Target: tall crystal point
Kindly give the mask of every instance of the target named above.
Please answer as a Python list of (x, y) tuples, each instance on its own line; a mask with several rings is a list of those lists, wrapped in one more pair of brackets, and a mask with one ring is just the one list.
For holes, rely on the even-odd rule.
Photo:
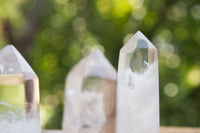
[(39, 108), (39, 86), (38, 77), (29, 65), (16, 49), (11, 45), (4, 47), (0, 52), (0, 125), (1, 133), (40, 133), (41, 131), (40, 123)]
[(84, 58), (71, 70), (66, 78), (65, 95), (64, 115), (63, 120), (63, 128), (66, 133), (115, 133), (115, 109), (116, 87), (116, 71), (104, 56), (98, 49), (94, 49), (89, 55)]
[(121, 48), (120, 53), (118, 70), (117, 91), (117, 133), (159, 133), (159, 97), (158, 60), (157, 51), (154, 45), (139, 31)]

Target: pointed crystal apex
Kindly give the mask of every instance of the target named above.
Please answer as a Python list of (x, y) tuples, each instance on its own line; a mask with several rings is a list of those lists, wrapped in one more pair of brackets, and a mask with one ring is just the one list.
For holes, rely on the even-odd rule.
[(113, 80), (116, 80), (116, 71), (114, 67), (112, 65), (105, 57), (101, 51), (99, 49), (95, 48), (85, 57), (75, 65), (75, 66), (69, 74), (70, 74), (76, 71), (77, 72), (80, 74), (87, 76), (88, 75), (96, 77), (105, 78)]
[(137, 31), (127, 43), (122, 47), (120, 51), (128, 52), (132, 52), (136, 47), (145, 48), (155, 49), (156, 51), (156, 48), (146, 37), (142, 32), (138, 31)]
[(13, 45), (7, 45), (7, 46), (3, 48), (0, 52), (0, 74), (24, 74), (24, 75), (25, 80), (34, 79), (32, 78), (37, 78), (37, 76), (30, 66), (23, 57), (17, 50)]
[(93, 48), (90, 53), (91, 54), (101, 55), (104, 56), (102, 52), (97, 48)]

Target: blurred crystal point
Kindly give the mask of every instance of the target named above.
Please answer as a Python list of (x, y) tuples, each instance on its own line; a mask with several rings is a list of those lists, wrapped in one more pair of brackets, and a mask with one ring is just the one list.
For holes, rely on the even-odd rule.
[(0, 51), (0, 74), (19, 74), (23, 73), (26, 80), (30, 79), (37, 78), (37, 75), (35, 73), (26, 61), (17, 50), (14, 46), (10, 45), (9, 45), (5, 47)]
[(153, 44), (139, 31), (121, 48), (120, 53), (118, 70), (117, 91), (117, 123), (116, 127), (117, 133), (159, 133), (159, 92), (158, 69), (158, 61), (157, 50)]
[(16, 49), (13, 45), (8, 45), (0, 51), (0, 125), (1, 133), (40, 133), (41, 131), (40, 123), (39, 108), (39, 84), (38, 77), (29, 65), (21, 55)]
[(63, 128), (65, 132), (74, 133), (115, 133), (115, 109), (116, 87), (116, 71), (114, 68), (104, 56), (98, 49), (94, 49), (89, 55), (85, 57), (71, 70), (66, 78), (65, 95), (65, 100), (63, 120)]

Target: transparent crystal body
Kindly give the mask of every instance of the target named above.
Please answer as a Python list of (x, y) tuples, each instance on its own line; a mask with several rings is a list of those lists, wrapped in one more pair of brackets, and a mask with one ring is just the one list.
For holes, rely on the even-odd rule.
[(63, 125), (64, 132), (75, 133), (115, 133), (115, 121), (116, 87), (116, 72), (115, 70), (99, 50), (95, 49), (89, 55), (84, 58), (71, 70), (66, 79), (65, 98)]
[(5, 46), (0, 52), (0, 125), (1, 133), (41, 133), (40, 121), (39, 110), (39, 82), (37, 76), (32, 69), (25, 60), (20, 54), (12, 45)]
[(139, 31), (121, 48), (120, 53), (118, 70), (117, 91), (117, 124), (116, 129), (117, 133), (159, 133), (159, 101), (158, 68), (158, 60), (157, 51), (153, 44)]

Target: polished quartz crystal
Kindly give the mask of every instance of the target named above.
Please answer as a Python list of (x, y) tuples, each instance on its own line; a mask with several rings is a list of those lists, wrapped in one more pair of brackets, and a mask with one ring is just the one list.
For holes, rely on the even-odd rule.
[(29, 65), (16, 49), (13, 45), (9, 45), (5, 47), (0, 51), (0, 125), (1, 133), (40, 133), (41, 131), (40, 123), (39, 108), (39, 88), (38, 77)]
[(63, 126), (64, 132), (68, 133), (115, 133), (115, 115), (116, 83), (116, 71), (113, 67), (104, 56), (98, 49), (94, 49), (89, 55), (85, 57), (77, 64), (75, 66), (69, 73), (66, 78), (65, 93), (64, 113), (63, 118)]
[(153, 44), (139, 31), (121, 48), (120, 53), (118, 70), (117, 91), (117, 118), (116, 133), (159, 133), (159, 92), (158, 69), (158, 61), (157, 50)]

